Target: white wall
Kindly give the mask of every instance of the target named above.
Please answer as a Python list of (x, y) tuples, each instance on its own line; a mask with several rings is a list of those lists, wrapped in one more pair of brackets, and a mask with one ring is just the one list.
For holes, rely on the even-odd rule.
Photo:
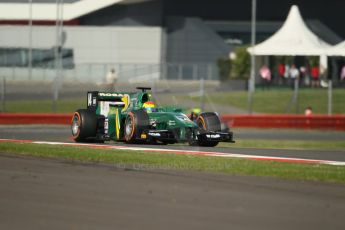
[[(161, 39), (162, 29), (159, 27), (100, 27), (78, 26), (68, 26), (63, 28), (67, 35), (67, 39), (64, 47), (73, 49), (74, 55), (74, 61), (76, 65), (93, 63), (94, 64), (113, 63), (122, 64), (126, 63), (147, 64), (159, 64), (161, 60)], [(0, 26), (0, 47), (13, 48), (27, 48), (29, 45), (29, 26)], [(33, 26), (33, 36), (32, 40), (33, 48), (44, 48), (49, 49), (56, 45), (56, 31), (55, 26)]]

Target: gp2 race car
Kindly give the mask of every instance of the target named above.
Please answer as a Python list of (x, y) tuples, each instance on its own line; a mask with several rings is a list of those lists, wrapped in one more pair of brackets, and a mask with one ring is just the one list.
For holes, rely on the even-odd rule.
[(80, 109), (75, 112), (72, 118), (71, 125), (73, 139), (77, 142), (95, 142), (102, 143), (105, 141), (123, 141), (127, 143), (152, 143), (171, 144), (183, 142), (187, 142), (191, 145), (206, 146), (211, 147), (215, 146), (220, 142), (233, 142), (233, 132), (222, 132), (220, 119), (216, 112), (206, 112), (195, 115), (189, 117), (182, 112), (183, 109), (167, 107), (156, 107), (151, 100), (151, 96), (147, 91), (151, 88), (137, 87), (138, 91), (130, 93), (115, 93), (92, 91), (87, 93), (87, 109)]

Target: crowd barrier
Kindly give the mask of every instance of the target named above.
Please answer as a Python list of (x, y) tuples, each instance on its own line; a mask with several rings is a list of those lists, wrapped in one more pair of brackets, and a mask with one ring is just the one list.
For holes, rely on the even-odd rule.
[(224, 115), (221, 119), (231, 127), (252, 128), (285, 128), (308, 129), (322, 129), (341, 130), (345, 130), (345, 115), (335, 115), (331, 116), (323, 115), (313, 115), (309, 116), (299, 115)]
[(14, 124), (26, 124), (24, 125), (31, 124), (55, 124), (60, 125), (71, 124), (72, 114), (37, 114), (7, 113), (0, 113), (0, 124), (7, 124), (5, 125)]
[[(345, 115), (332, 115), (334, 116), (320, 115), (305, 116), (303, 115), (224, 115), (220, 118), (231, 127), (238, 128), (285, 128), (308, 129), (320, 129), (341, 130), (345, 131)], [(50, 124), (65, 125), (70, 124), (72, 118), (72, 114), (32, 114), (0, 113), (0, 124), (4, 125), (13, 124)]]

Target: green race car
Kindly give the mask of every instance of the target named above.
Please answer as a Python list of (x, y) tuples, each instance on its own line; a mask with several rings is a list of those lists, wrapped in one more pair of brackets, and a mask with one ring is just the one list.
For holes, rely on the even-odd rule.
[(172, 144), (180, 142), (187, 142), (191, 145), (206, 146), (211, 147), (215, 146), (220, 142), (233, 142), (233, 132), (221, 132), (221, 123), (217, 113), (211, 112), (201, 113), (197, 115), (193, 114), (189, 117), (183, 113), (181, 109), (169, 107), (156, 107), (151, 100), (151, 95), (147, 92), (151, 88), (137, 87), (138, 91), (129, 93), (114, 93), (93, 91), (87, 93), (87, 109), (80, 109), (75, 112), (72, 119), (71, 126), (73, 139), (77, 142), (98, 142), (102, 143), (105, 141), (123, 141), (127, 143), (151, 143)]

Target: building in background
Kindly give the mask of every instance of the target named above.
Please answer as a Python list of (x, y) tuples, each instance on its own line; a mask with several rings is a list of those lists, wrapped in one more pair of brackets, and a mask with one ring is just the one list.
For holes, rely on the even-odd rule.
[[(159, 79), (218, 79), (217, 60), (222, 57), (227, 57), (234, 47), (249, 44), (250, 40), (251, 0), (217, 0), (213, 1), (183, 0), (65, 0), (62, 14), (64, 27), (65, 41), (60, 49), (65, 70), (65, 76), (99, 81), (111, 67), (115, 67), (119, 73), (119, 80), (137, 80), (150, 78)], [(341, 0), (328, 0), (302, 1), (284, 0), (280, 1), (272, 0), (259, 0), (257, 4), (257, 42), (262, 41), (274, 33), (282, 24), (292, 4), (298, 5), (309, 27), (324, 40), (331, 44), (336, 44), (345, 38), (345, 28), (341, 25), (345, 3)], [(25, 78), (26, 74), (25, 69), (28, 65), (29, 37), (29, 5), (27, 0), (0, 0), (0, 75), (11, 75), (18, 78)], [(33, 76), (40, 76), (48, 79), (55, 74), (49, 72), (49, 68), (54, 67), (54, 47), (56, 47), (56, 0), (33, 0), (32, 11), (32, 58)]]

